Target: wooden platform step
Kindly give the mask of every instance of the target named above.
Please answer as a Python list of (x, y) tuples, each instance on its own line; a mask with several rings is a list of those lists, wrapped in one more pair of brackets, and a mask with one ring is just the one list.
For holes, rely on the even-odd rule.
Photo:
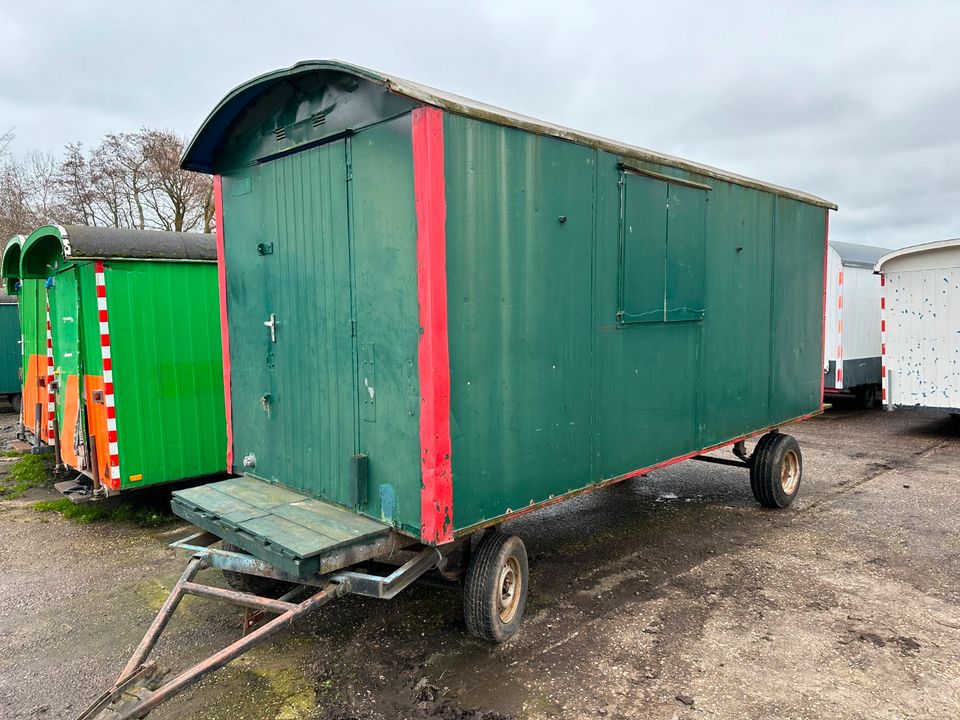
[(394, 533), (390, 526), (349, 510), (307, 496), (281, 485), (245, 476), (173, 492), (170, 506), (177, 515), (295, 576), (306, 577), (333, 571), (380, 554), (391, 545)]

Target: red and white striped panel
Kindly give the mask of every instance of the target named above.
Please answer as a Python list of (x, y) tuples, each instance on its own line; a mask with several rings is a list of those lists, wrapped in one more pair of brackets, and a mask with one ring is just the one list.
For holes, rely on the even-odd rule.
[(880, 326), (881, 334), (881, 382), (882, 392), (881, 399), (883, 403), (886, 403), (888, 398), (888, 382), (886, 362), (886, 317), (885, 288), (885, 275), (880, 274), (881, 295), (880, 299), (881, 317)]
[(109, 458), (111, 486), (118, 490), (121, 476), (117, 435), (117, 429), (111, 352), (104, 268), (104, 261), (95, 261), (95, 275), (100, 333), (100, 342), (103, 368), (104, 390), (104, 398), (109, 448)]
[(46, 293), (46, 357), (47, 363), (46, 378), (47, 400), (47, 440), (48, 444), (53, 444), (54, 438), (55, 412), (56, 412), (54, 386), (54, 361), (52, 341), (52, 328), (50, 315), (49, 294), (49, 289)]
[(837, 349), (835, 387), (838, 390), (843, 388), (843, 365), (842, 342), (843, 306), (843, 284), (844, 274), (842, 268), (838, 274), (838, 296), (837, 319)]

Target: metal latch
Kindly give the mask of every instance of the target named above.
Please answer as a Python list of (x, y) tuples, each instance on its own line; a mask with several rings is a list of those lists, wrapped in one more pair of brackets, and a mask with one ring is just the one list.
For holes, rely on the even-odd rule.
[(276, 343), (276, 328), (277, 324), (276, 315), (273, 313), (271, 313), (269, 320), (264, 322), (264, 325), (270, 329), (271, 342)]

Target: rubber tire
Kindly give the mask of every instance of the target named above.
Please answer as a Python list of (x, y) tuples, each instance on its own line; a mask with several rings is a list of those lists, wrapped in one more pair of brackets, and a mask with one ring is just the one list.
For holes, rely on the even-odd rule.
[(22, 396), (20, 393), (16, 393), (9, 396), (9, 401), (15, 412), (20, 413), (22, 409)]
[(857, 389), (855, 393), (858, 401), (862, 409), (870, 410), (879, 407), (881, 394), (879, 387), (872, 385), (868, 385)]
[[(529, 578), (528, 560), (524, 544), (518, 536), (492, 531), (483, 536), (474, 550), (467, 569), (463, 592), (463, 609), (467, 630), (476, 637), (495, 643), (501, 643), (510, 639), (518, 630), (522, 621), (526, 601)], [(513, 617), (509, 623), (503, 623), (497, 610), (497, 602), (500, 591), (499, 585), (501, 569), (511, 555), (517, 559), (520, 570), (521, 589), (517, 608)]]
[[(238, 591), (268, 597), (281, 595), (289, 585), (285, 582), (271, 578), (230, 571), (222, 570), (223, 577), (231, 588)], [(246, 551), (239, 547), (227, 542), (222, 542), (222, 549), (230, 552), (245, 553)]]
[[(762, 437), (754, 449), (750, 470), (751, 489), (757, 501), (765, 507), (780, 509), (788, 507), (798, 495), (802, 481), (803, 462), (799, 444), (795, 438), (789, 435), (778, 433), (768, 433)], [(791, 449), (795, 452), (798, 460), (800, 477), (793, 493), (789, 495), (784, 492), (781, 481), (781, 472), (785, 456)]]

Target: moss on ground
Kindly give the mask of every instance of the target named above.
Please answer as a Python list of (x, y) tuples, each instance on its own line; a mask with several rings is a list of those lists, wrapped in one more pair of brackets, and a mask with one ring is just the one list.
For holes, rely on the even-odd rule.
[(28, 454), (21, 457), (9, 470), (6, 476), (0, 479), (0, 499), (12, 499), (20, 497), (32, 488), (43, 486), (52, 481), (50, 461), (44, 456)]
[(55, 512), (66, 518), (84, 524), (99, 522), (128, 522), (143, 527), (154, 527), (169, 523), (176, 519), (173, 515), (127, 501), (114, 502), (106, 501), (77, 504), (66, 498), (52, 500), (33, 503), (33, 509), (37, 512)]

